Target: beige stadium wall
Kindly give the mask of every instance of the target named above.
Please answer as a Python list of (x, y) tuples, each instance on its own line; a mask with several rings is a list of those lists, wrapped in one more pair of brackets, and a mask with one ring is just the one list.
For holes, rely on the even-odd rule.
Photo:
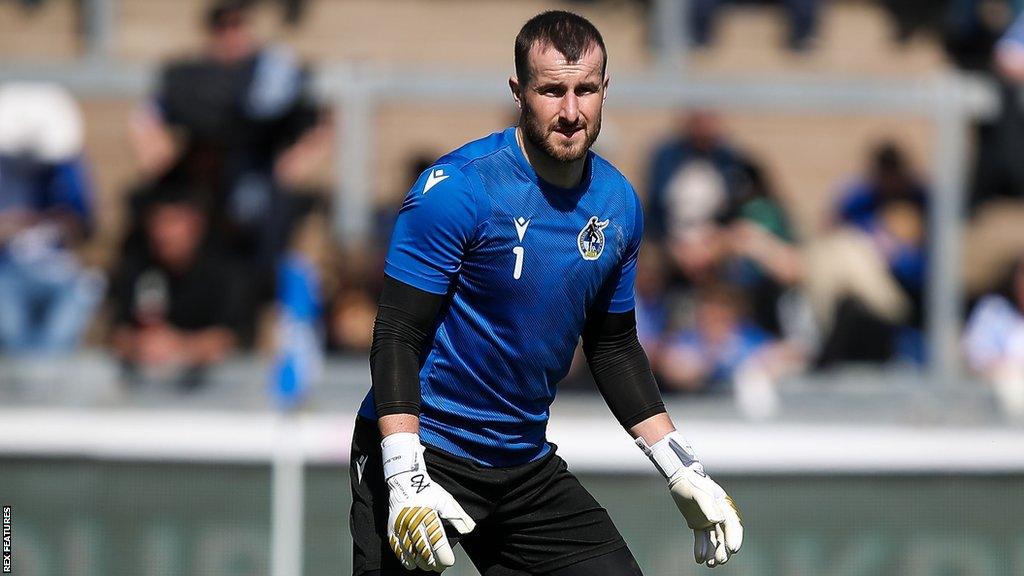
[[(277, 11), (265, 2), (256, 17), (262, 35), (289, 43), (319, 68), (344, 60), (397, 69), (437, 66), (440, 73), (467, 70), (494, 72), (495, 82), (502, 84), (512, 69), (510, 43), (522, 21), (544, 8), (563, 7), (584, 12), (603, 30), (611, 56), (612, 92), (600, 148), (645, 194), (646, 164), (652, 149), (674, 130), (682, 111), (665, 108), (634, 108), (616, 99), (615, 84), (621, 73), (642, 71), (654, 63), (647, 49), (646, 14), (632, 2), (612, 1), (586, 5), (568, 2), (477, 0), (312, 0), (299, 28), (282, 27)], [(894, 46), (883, 10), (863, 0), (832, 1), (823, 15), (820, 40), (812, 52), (797, 57), (778, 47), (786, 25), (777, 10), (753, 7), (731, 9), (722, 20), (716, 48), (691, 55), (695, 79), (718, 76), (755, 78), (851, 76), (858, 77), (925, 77), (947, 66), (935, 41), (921, 37), (902, 47)], [(723, 111), (727, 128), (736, 143), (764, 163), (802, 234), (809, 236), (822, 227), (839, 183), (861, 171), (871, 144), (890, 136), (905, 146), (922, 172), (931, 168), (933, 129), (923, 118), (824, 116)], [(438, 154), (507, 125), (514, 116), (513, 106), (428, 106), (405, 102), (380, 105), (375, 122), (373, 185), (377, 201), (391, 201), (404, 194), (408, 157), (419, 152)], [(86, 100), (87, 148), (100, 189), (100, 235), (92, 251), (98, 261), (106, 261), (123, 227), (123, 195), (133, 181), (134, 169), (126, 135), (127, 117), (135, 103), (129, 100)], [(154, 65), (168, 57), (194, 51), (202, 42), (200, 23), (206, 0), (117, 0), (114, 60)], [(73, 0), (49, 0), (38, 10), (24, 11), (14, 3), (0, 1), (0, 60), (15, 62), (21, 59), (68, 59), (80, 54)], [(334, 168), (327, 164), (316, 177), (318, 182), (329, 182)]]
[(80, 47), (76, 30), (76, 12), (72, 0), (57, 0), (43, 3), (40, 7), (25, 11), (18, 2), (0, 2), (0, 61), (19, 59), (45, 60), (50, 59), (68, 59), (77, 55)]
[[(773, 115), (762, 113), (725, 113), (723, 120), (735, 143), (767, 166), (776, 188), (802, 234), (811, 235), (823, 225), (840, 183), (861, 172), (872, 145), (884, 138), (892, 138), (906, 147), (916, 165), (925, 172), (931, 167), (933, 127), (925, 120), (879, 117)], [(427, 106), (412, 104), (392, 104), (379, 107), (375, 123), (373, 182), (377, 202), (398, 202), (406, 191), (408, 159), (417, 154), (439, 155), (466, 142), (509, 125), (516, 115), (510, 101), (509, 106)], [(135, 102), (127, 100), (87, 100), (82, 103), (87, 123), (86, 153), (93, 165), (99, 193), (100, 245), (107, 250), (122, 231), (124, 195), (134, 180), (135, 169), (127, 139), (127, 121)], [(598, 149), (632, 180), (641, 196), (646, 194), (647, 164), (654, 148), (672, 134), (684, 112), (666, 109), (638, 111), (616, 105), (608, 109)], [(334, 167), (324, 166), (317, 179), (326, 180)]]
[[(871, 116), (821, 116), (723, 111), (724, 124), (736, 145), (763, 163), (768, 169), (777, 190), (800, 231), (809, 236), (820, 230), (829, 212), (840, 184), (862, 172), (873, 145), (883, 139), (890, 138), (903, 145), (916, 165), (924, 172), (931, 168), (933, 128), (927, 120)], [(413, 155), (425, 152), (439, 154), (508, 125), (515, 114), (510, 98), (509, 107), (485, 107), (390, 105), (381, 108), (378, 116), (374, 168), (374, 188), (381, 202), (396, 201), (404, 195), (407, 177), (406, 162)], [(616, 101), (607, 111), (597, 148), (627, 176), (642, 196), (646, 194), (648, 161), (654, 148), (673, 133), (686, 111), (668, 109), (636, 110)], [(614, 85), (608, 98), (614, 101)]]
[[(510, 44), (522, 22), (543, 9), (564, 8), (584, 13), (603, 31), (612, 59), (612, 72), (640, 70), (654, 62), (648, 48), (647, 13), (632, 2), (617, 0), (586, 5), (571, 2), (520, 0), (309, 0), (307, 15), (297, 28), (282, 27), (277, 10), (265, 2), (256, 13), (260, 34), (291, 44), (305, 57), (319, 64), (342, 60), (394, 65), (436, 65), (458, 69), (488, 69), (511, 66)], [(714, 49), (692, 53), (691, 63), (697, 72), (772, 76), (779, 73), (887, 76), (926, 75), (948, 65), (938, 44), (931, 38), (921, 36), (902, 46), (893, 45), (889, 22), (882, 8), (866, 0), (836, 0), (823, 11), (818, 42), (810, 53), (795, 55), (781, 48), (786, 24), (777, 9), (749, 6), (731, 8), (721, 22)], [(201, 21), (207, 0), (115, 0), (113, 57), (122, 61), (153, 64), (171, 55), (194, 51), (202, 40)], [(82, 53), (77, 28), (76, 0), (49, 0), (37, 9), (25, 10), (16, 2), (0, 2), (0, 58), (41, 60), (70, 59)]]
[[(312, 0), (301, 26), (289, 30), (278, 23), (278, 14), (269, 7), (260, 8), (257, 21), (264, 34), (284, 41), (293, 46), (304, 56), (318, 62), (343, 60), (411, 64), (439, 64), (451, 69), (470, 67), (479, 68), (510, 63), (512, 42), (521, 24), (537, 12), (554, 7), (573, 9), (589, 16), (604, 31), (607, 44), (621, 65), (632, 67), (647, 61), (643, 12), (629, 3), (617, 2), (591, 7), (563, 2), (479, 0)], [(199, 28), (205, 0), (120, 0), (117, 55), (135, 61), (155, 61), (168, 54), (190, 50), (202, 39)]]
[[(263, 34), (289, 43), (308, 59), (323, 63), (340, 60), (407, 65), (439, 65), (450, 69), (511, 67), (511, 42), (522, 23), (537, 12), (553, 8), (563, 8), (583, 13), (602, 30), (612, 58), (612, 72), (647, 68), (653, 61), (648, 49), (647, 13), (631, 1), (607, 1), (588, 5), (570, 2), (521, 0), (310, 0), (307, 14), (299, 27), (291, 29), (281, 26), (277, 12), (267, 5), (259, 10), (258, 21)], [(848, 0), (829, 3), (823, 13), (819, 40), (811, 53), (795, 55), (781, 48), (786, 24), (777, 9), (746, 6), (728, 9), (728, 17), (722, 19), (714, 49), (693, 54), (692, 63), (697, 71), (767, 75), (782, 73), (902, 76), (926, 74), (946, 66), (942, 51), (932, 39), (923, 36), (897, 48), (891, 41), (892, 32), (883, 9), (865, 0)], [(118, 0), (116, 56), (125, 60), (151, 62), (171, 54), (191, 51), (201, 39), (200, 23), (205, 0)]]

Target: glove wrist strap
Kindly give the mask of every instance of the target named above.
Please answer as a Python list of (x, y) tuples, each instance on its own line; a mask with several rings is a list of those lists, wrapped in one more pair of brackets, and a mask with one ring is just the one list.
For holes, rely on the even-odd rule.
[(386, 480), (398, 474), (406, 472), (425, 470), (425, 465), (423, 459), (423, 448), (417, 434), (403, 432), (387, 435), (381, 442), (384, 476)]
[(651, 460), (662, 475), (667, 479), (671, 478), (680, 468), (689, 467), (694, 465), (701, 466), (688, 441), (677, 431), (673, 431), (654, 444), (649, 446), (642, 438), (638, 437), (635, 442)]

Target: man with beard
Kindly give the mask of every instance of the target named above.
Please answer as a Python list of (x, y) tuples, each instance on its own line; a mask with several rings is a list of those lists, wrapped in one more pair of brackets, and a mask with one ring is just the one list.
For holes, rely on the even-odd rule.
[(734, 503), (707, 474), (667, 415), (636, 332), (633, 286), (642, 232), (642, 209), (633, 188), (613, 166), (589, 150), (597, 137), (608, 84), (605, 45), (593, 24), (569, 12), (553, 11), (537, 15), (522, 27), (515, 44), (516, 75), (508, 82), (521, 114), (519, 125), (468, 144), (444, 156), (422, 174), (402, 204), (388, 252), (371, 353), (372, 388), (360, 408), (353, 437), (351, 467), (354, 574), (404, 574), (403, 569), (440, 572), (454, 563), (453, 545), (460, 542), (481, 574), (622, 575), (641, 574), (635, 560), (606, 512), (579, 483), (544, 435), (557, 382), (566, 376), (580, 335), (593, 377), (614, 414), (667, 479), (674, 500), (695, 534), (695, 560), (715, 567), (739, 549), (743, 530)]

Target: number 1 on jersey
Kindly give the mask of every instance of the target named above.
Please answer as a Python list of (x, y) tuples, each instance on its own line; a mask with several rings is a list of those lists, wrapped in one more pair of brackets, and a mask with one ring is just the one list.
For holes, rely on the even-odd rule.
[(522, 271), (524, 256), (524, 247), (520, 246), (515, 246), (512, 250), (516, 257), (515, 265), (514, 269), (513, 278), (517, 280), (520, 279)]

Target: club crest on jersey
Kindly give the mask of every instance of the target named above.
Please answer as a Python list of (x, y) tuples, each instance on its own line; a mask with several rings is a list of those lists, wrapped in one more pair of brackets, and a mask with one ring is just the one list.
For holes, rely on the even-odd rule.
[(580, 232), (577, 239), (578, 248), (580, 253), (584, 259), (590, 261), (597, 260), (601, 255), (605, 246), (605, 239), (604, 230), (609, 224), (609, 220), (599, 221), (597, 216), (592, 216)]

